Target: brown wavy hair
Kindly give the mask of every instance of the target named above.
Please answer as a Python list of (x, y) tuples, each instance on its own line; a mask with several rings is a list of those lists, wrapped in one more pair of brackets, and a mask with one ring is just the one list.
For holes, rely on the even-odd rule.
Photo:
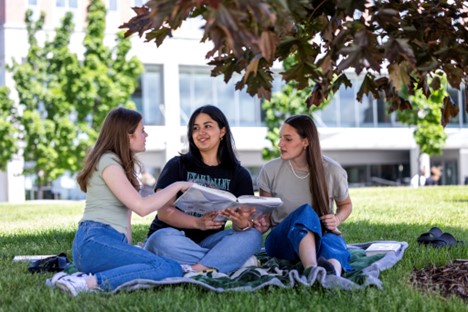
[(309, 145), (306, 149), (306, 157), (310, 174), (309, 177), (309, 185), (311, 196), (311, 200), (312, 206), (319, 216), (322, 216), (329, 213), (329, 198), (323, 163), (323, 157), (318, 132), (317, 128), (312, 118), (306, 115), (295, 115), (286, 119), (284, 122), (294, 128), (300, 137), (309, 141)]
[(85, 157), (83, 169), (78, 173), (77, 180), (82, 191), (86, 192), (89, 180), (94, 172), (97, 170), (97, 165), (101, 157), (107, 152), (111, 152), (117, 155), (128, 179), (134, 187), (138, 190), (140, 186), (137, 176), (136, 169), (141, 166), (130, 149), (129, 135), (134, 133), (138, 125), (142, 119), (142, 115), (136, 111), (121, 107), (110, 110), (103, 123), (98, 138), (95, 144)]

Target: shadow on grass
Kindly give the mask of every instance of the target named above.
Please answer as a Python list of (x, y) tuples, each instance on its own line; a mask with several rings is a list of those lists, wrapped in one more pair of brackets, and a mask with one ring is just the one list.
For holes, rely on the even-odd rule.
[(12, 258), (16, 255), (54, 255), (63, 252), (67, 253), (67, 255), (71, 255), (71, 246), (74, 235), (74, 230), (67, 231), (62, 229), (60, 230), (51, 230), (38, 232), (36, 233), (4, 235), (0, 238), (2, 242), (0, 246), (1, 254), (1, 258)]

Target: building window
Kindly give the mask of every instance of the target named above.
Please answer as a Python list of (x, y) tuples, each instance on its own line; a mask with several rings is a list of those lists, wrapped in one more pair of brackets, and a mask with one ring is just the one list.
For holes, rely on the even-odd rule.
[(28, 5), (31, 6), (37, 6), (38, 4), (38, 0), (28, 0)]
[(165, 125), (164, 111), (163, 94), (162, 66), (147, 66), (144, 73), (141, 75), (139, 85), (132, 96), (132, 100), (135, 102), (137, 109), (143, 116), (145, 125)]
[(108, 10), (111, 11), (117, 11), (117, 0), (109, 0), (108, 5)]
[(78, 6), (77, 0), (56, 0), (56, 7), (63, 8), (70, 8), (74, 9), (79, 7)]
[(461, 107), (460, 114), (462, 114), (463, 122), (463, 127), (468, 127), (468, 110), (467, 105), (468, 105), (467, 101), (466, 86), (467, 85), (463, 86), (460, 93), (461, 99)]
[(211, 77), (209, 68), (205, 67), (187, 66), (181, 66), (179, 75), (180, 89), (181, 124), (186, 126), (192, 112), (200, 106), (210, 104), (219, 107), (224, 113), (228, 119), (231, 126), (262, 126), (261, 113), (261, 102), (256, 96), (252, 97), (244, 90), (239, 91), (234, 89), (236, 82), (240, 79), (240, 75), (234, 75), (227, 84), (223, 81), (223, 76)]
[(330, 127), (393, 127), (401, 125), (396, 120), (396, 113), (389, 113), (387, 104), (383, 93), (379, 99), (375, 99), (372, 95), (367, 96), (363, 94), (362, 102), (356, 101), (356, 95), (362, 81), (356, 77), (349, 77), (353, 84), (350, 88), (342, 86), (334, 96), (328, 105), (323, 109), (315, 112), (314, 114), (319, 126)]
[(449, 86), (447, 91), (450, 97), (454, 104), (458, 107), (459, 111), (458, 115), (456, 117), (452, 117), (448, 123), (447, 127), (458, 127), (462, 128), (468, 126), (468, 113), (465, 108), (466, 106), (466, 96), (465, 94), (466, 90), (465, 86), (460, 86), (460, 90), (453, 88)]

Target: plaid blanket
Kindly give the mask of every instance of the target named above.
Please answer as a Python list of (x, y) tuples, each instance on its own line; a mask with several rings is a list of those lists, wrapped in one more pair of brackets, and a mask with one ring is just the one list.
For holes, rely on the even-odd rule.
[[(301, 264), (269, 257), (263, 252), (256, 255), (261, 265), (257, 267), (242, 268), (230, 274), (225, 274), (214, 271), (210, 272), (204, 272), (182, 277), (168, 278), (158, 281), (139, 279), (124, 284), (113, 291), (132, 291), (138, 289), (155, 287), (161, 285), (188, 283), (197, 285), (208, 290), (216, 292), (241, 291), (251, 292), (270, 286), (289, 288), (297, 286), (311, 286), (318, 282), (323, 288), (337, 288), (347, 290), (359, 289), (369, 286), (374, 286), (382, 289), (382, 282), (379, 278), (379, 272), (390, 268), (400, 260), (409, 244), (405, 242), (398, 242), (402, 247), (396, 252), (391, 252), (383, 255), (365, 256), (365, 250), (372, 242), (349, 244), (348, 249), (351, 254), (350, 264), (356, 270), (346, 273), (340, 277), (326, 273), (325, 269), (320, 267), (304, 270)], [(395, 242), (393, 241), (378, 241), (382, 242)]]

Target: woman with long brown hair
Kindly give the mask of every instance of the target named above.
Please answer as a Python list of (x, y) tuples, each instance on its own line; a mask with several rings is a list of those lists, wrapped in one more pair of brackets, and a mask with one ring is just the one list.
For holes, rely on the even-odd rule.
[[(283, 200), (284, 204), (273, 212), (271, 216), (255, 221), (256, 228), (264, 233), (271, 225), (272, 229), (265, 242), (266, 253), (270, 256), (291, 260), (300, 260), (305, 268), (320, 266), (324, 267), (328, 273), (341, 275), (342, 270), (348, 271), (353, 269), (349, 264), (350, 255), (346, 248), (346, 244), (337, 227), (348, 218), (352, 210), (352, 204), (348, 191), (347, 173), (338, 163), (322, 154), (317, 128), (311, 118), (305, 115), (296, 115), (286, 119), (280, 130), (280, 140), (278, 145), (280, 149), (281, 157), (273, 160), (264, 165), (259, 176), (260, 195), (279, 197)], [(334, 202), (337, 207), (334, 213)]]
[(74, 264), (82, 274), (69, 275), (63, 272), (56, 273), (48, 283), (75, 296), (79, 293), (93, 291), (98, 289), (110, 291), (131, 280), (140, 279), (160, 280), (169, 277), (182, 276), (182, 268), (178, 263), (172, 260), (157, 256), (146, 250), (131, 244), (131, 215), (133, 211), (140, 216), (145, 216), (161, 208), (179, 192), (184, 191), (193, 184), (186, 182), (174, 182), (156, 194), (144, 197), (139, 194), (140, 184), (137, 178), (138, 162), (134, 154), (144, 152), (147, 134), (144, 129), (142, 117), (138, 112), (123, 108), (116, 108), (109, 112), (103, 124), (97, 141), (85, 159), (84, 166), (77, 179), (82, 190), (87, 193), (84, 212), (74, 239), (72, 250)]

